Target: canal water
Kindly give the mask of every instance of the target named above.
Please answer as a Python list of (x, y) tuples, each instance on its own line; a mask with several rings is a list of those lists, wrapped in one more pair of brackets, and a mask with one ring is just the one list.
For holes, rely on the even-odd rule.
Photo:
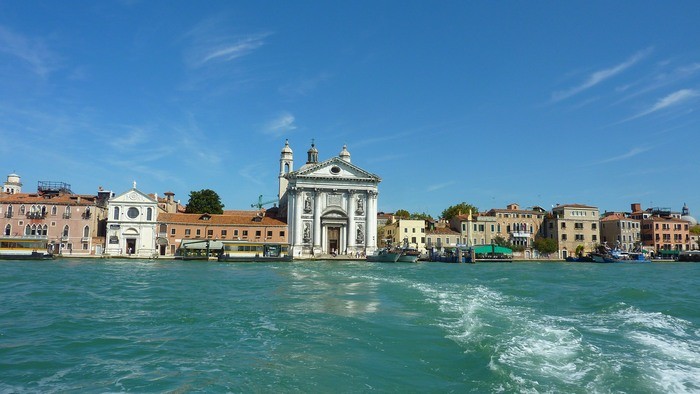
[(272, 264), (117, 260), (57, 260), (44, 262), (0, 261), (0, 392), (267, 392), (439, 392), (698, 393), (700, 384), (700, 263), (614, 264), (557, 263), (403, 264), (310, 261)]

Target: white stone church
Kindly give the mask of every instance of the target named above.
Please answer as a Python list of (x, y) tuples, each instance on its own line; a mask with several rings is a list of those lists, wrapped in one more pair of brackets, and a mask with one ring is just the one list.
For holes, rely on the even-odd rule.
[(280, 209), (287, 212), (289, 251), (294, 258), (318, 256), (324, 254), (351, 254), (360, 253), (371, 254), (376, 250), (378, 185), (381, 180), (378, 176), (364, 170), (351, 163), (350, 154), (344, 145), (340, 155), (322, 162), (318, 162), (318, 152), (313, 141), (307, 153), (307, 162), (295, 171), (293, 165), (293, 152), (287, 140), (281, 152), (279, 180), (279, 193)]

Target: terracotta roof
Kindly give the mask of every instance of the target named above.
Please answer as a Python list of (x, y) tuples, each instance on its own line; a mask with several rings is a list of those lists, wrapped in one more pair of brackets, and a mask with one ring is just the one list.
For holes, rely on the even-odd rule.
[(97, 197), (93, 195), (60, 194), (52, 197), (36, 194), (38, 193), (17, 193), (13, 194), (0, 194), (0, 203), (9, 204), (18, 204), (57, 205), (90, 206), (95, 204)]
[[(263, 216), (260, 221), (253, 220), (257, 217), (257, 211), (239, 211), (247, 214), (212, 214), (172, 213), (160, 213), (158, 216), (158, 222), (165, 223), (181, 224), (220, 225), (236, 225), (259, 226), (287, 226), (286, 222), (276, 218)], [(208, 216), (208, 220), (202, 219)]]
[(607, 222), (610, 221), (627, 220), (636, 221), (638, 222), (639, 220), (628, 217), (623, 214), (619, 213), (615, 213), (604, 217), (599, 220)]
[(428, 235), (435, 234), (460, 235), (460, 233), (449, 228), (443, 227), (439, 227), (434, 229), (427, 232)]
[(553, 208), (553, 209), (560, 208), (568, 207), (569, 208), (584, 208), (597, 209), (597, 207), (580, 204), (561, 204), (563, 205), (558, 205)]

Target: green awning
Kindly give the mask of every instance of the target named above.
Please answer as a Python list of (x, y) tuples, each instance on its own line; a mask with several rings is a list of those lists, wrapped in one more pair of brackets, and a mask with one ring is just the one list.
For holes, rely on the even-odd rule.
[(666, 250), (662, 249), (657, 252), (661, 255), (679, 255), (681, 251), (677, 250)]
[(498, 254), (502, 254), (511, 255), (512, 253), (512, 249), (501, 246), (495, 245), (477, 245), (472, 247), (472, 250), (477, 254), (492, 254), (490, 253)]

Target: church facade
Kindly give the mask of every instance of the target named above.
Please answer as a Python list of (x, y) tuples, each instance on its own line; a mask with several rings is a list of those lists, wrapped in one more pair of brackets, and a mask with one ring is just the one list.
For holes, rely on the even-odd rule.
[(107, 226), (107, 235), (105, 253), (112, 256), (124, 256), (151, 257), (156, 254), (156, 242), (157, 238), (156, 227), (158, 212), (158, 202), (154, 199), (138, 190), (134, 181), (134, 187), (128, 191), (117, 196), (110, 198), (107, 204), (108, 213)]
[(287, 213), (289, 252), (294, 258), (318, 256), (325, 254), (371, 254), (376, 250), (378, 186), (381, 179), (377, 176), (352, 164), (350, 154), (344, 145), (340, 155), (319, 163), (318, 152), (313, 142), (307, 154), (307, 162), (295, 171), (293, 165), (293, 153), (287, 140), (281, 154), (280, 162), (279, 189), (280, 210)]

